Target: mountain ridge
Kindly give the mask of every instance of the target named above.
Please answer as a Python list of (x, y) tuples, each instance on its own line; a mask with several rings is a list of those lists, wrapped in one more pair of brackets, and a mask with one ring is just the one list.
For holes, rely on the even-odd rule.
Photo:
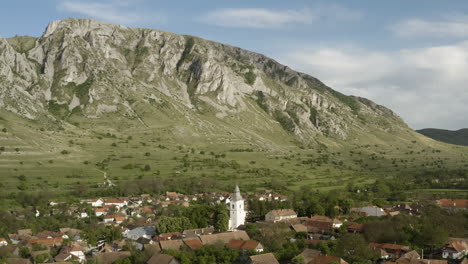
[(452, 144), (459, 145), (468, 146), (468, 128), (461, 129), (457, 130), (451, 130), (432, 128), (427, 128), (425, 129), (416, 130), (416, 133), (417, 132), (433, 139), (436, 140), (447, 143)]
[(69, 192), (87, 186), (98, 192), (103, 191), (102, 173), (106, 172), (113, 182), (129, 190), (161, 190), (160, 182), (167, 182), (176, 187), (186, 182), (220, 190), (220, 184), (240, 180), (250, 189), (279, 187), (297, 190), (304, 186), (325, 190), (342, 187), (348, 184), (364, 185), (382, 177), (392, 177), (400, 173), (413, 173), (420, 170), (439, 170), (466, 169), (468, 149), (437, 142), (413, 131), (393, 111), (364, 98), (344, 95), (330, 88), (314, 77), (295, 71), (263, 55), (196, 37), (148, 29), (134, 29), (88, 19), (69, 19), (51, 23), (40, 38), (19, 37), (0, 40), (0, 175), (7, 175), (0, 188), (7, 192), (24, 191), (23, 175), (29, 179), (30, 191)]
[[(253, 97), (264, 111), (269, 106), (269, 115), (303, 140), (307, 137), (319, 133), (331, 134), (343, 139), (348, 136), (347, 130), (348, 122), (340, 117), (347, 113), (346, 119), (358, 123), (359, 119), (355, 118), (358, 108), (367, 108), (367, 114), (384, 114), (405, 127), (400, 118), (391, 111), (370, 101), (344, 95), (330, 88), (315, 78), (295, 71), (263, 55), (227, 45), (214, 42), (195, 37), (147, 29), (134, 29), (87, 19), (70, 19), (51, 22), (41, 37), (37, 39), (36, 45), (26, 52), (15, 54), (15, 68), (23, 68), (20, 80), (29, 84), (28, 93), (36, 99), (36, 106), (42, 106), (45, 110), (52, 101), (52, 108), (59, 108), (67, 103), (70, 113), (78, 106), (88, 118), (96, 118), (103, 113), (116, 111), (116, 108), (127, 110), (127, 115), (135, 117), (132, 108), (122, 100), (117, 104), (111, 104), (107, 99), (105, 104), (93, 105), (93, 96), (101, 91), (92, 88), (93, 82), (113, 82), (107, 78), (102, 78), (102, 72), (109, 69), (119, 76), (124, 76), (119, 81), (132, 89), (142, 85), (155, 88), (163, 94), (174, 98), (191, 108), (216, 108), (218, 117), (246, 110), (245, 97)], [(41, 109), (16, 109), (10, 105), (9, 109), (32, 119)], [(145, 67), (159, 68), (160, 74), (146, 71)], [(100, 61), (90, 59), (88, 52), (96, 56)], [(42, 85), (35, 84), (30, 80), (42, 81)], [(33, 67), (40, 67), (40, 72), (34, 71)], [(33, 105), (29, 101), (23, 105)], [(108, 61), (116, 62), (111, 66)], [(123, 50), (117, 44), (124, 45)], [(35, 65), (27, 62), (33, 60)], [(123, 93), (129, 91), (120, 89)]]

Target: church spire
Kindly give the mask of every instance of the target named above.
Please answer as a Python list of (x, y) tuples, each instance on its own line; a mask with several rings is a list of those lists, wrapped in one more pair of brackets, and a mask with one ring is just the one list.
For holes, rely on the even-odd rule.
[(243, 198), (240, 193), (240, 190), (237, 184), (236, 183), (235, 191), (233, 196), (233, 200), (235, 201), (239, 201), (244, 199)]

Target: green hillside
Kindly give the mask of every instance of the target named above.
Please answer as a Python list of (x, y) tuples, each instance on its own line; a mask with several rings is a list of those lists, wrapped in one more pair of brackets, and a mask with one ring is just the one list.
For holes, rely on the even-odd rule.
[[(40, 38), (19, 37), (12, 39), (0, 39), (0, 172), (2, 178), (0, 189), (2, 206), (10, 206), (27, 195), (56, 196), (98, 196), (111, 192), (123, 195), (140, 192), (230, 190), (234, 182), (239, 182), (246, 191), (269, 188), (285, 191), (299, 190), (303, 186), (316, 190), (338, 189), (349, 185), (360, 186), (380, 179), (438, 171), (445, 176), (455, 171), (463, 176), (468, 169), (468, 148), (440, 143), (413, 131), (393, 112), (366, 99), (343, 95), (311, 76), (297, 72), (263, 55), (198, 38), (149, 29), (134, 29), (87, 19), (68, 19), (51, 23)], [(448, 176), (440, 181), (445, 188), (464, 188), (466, 180)], [(118, 188), (109, 187), (104, 175)], [(424, 188), (433, 188), (429, 182)]]
[(417, 132), (422, 134), (435, 140), (451, 144), (468, 146), (468, 129), (462, 129), (455, 131), (441, 129), (437, 129), (427, 128), (429, 129), (425, 129), (417, 130)]

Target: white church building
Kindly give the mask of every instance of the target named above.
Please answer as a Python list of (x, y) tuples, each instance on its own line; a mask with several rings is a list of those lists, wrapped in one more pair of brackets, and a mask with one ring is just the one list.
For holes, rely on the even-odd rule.
[(229, 228), (230, 232), (235, 230), (240, 226), (245, 224), (246, 212), (244, 206), (244, 200), (240, 193), (240, 191), (238, 185), (236, 185), (234, 194), (233, 195), (232, 199), (230, 202), (230, 213)]

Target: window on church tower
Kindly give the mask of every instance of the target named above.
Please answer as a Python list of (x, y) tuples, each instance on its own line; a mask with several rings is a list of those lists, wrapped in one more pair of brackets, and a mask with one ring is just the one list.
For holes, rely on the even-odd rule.
[(232, 209), (236, 208), (235, 207), (234, 203), (232, 206)]

